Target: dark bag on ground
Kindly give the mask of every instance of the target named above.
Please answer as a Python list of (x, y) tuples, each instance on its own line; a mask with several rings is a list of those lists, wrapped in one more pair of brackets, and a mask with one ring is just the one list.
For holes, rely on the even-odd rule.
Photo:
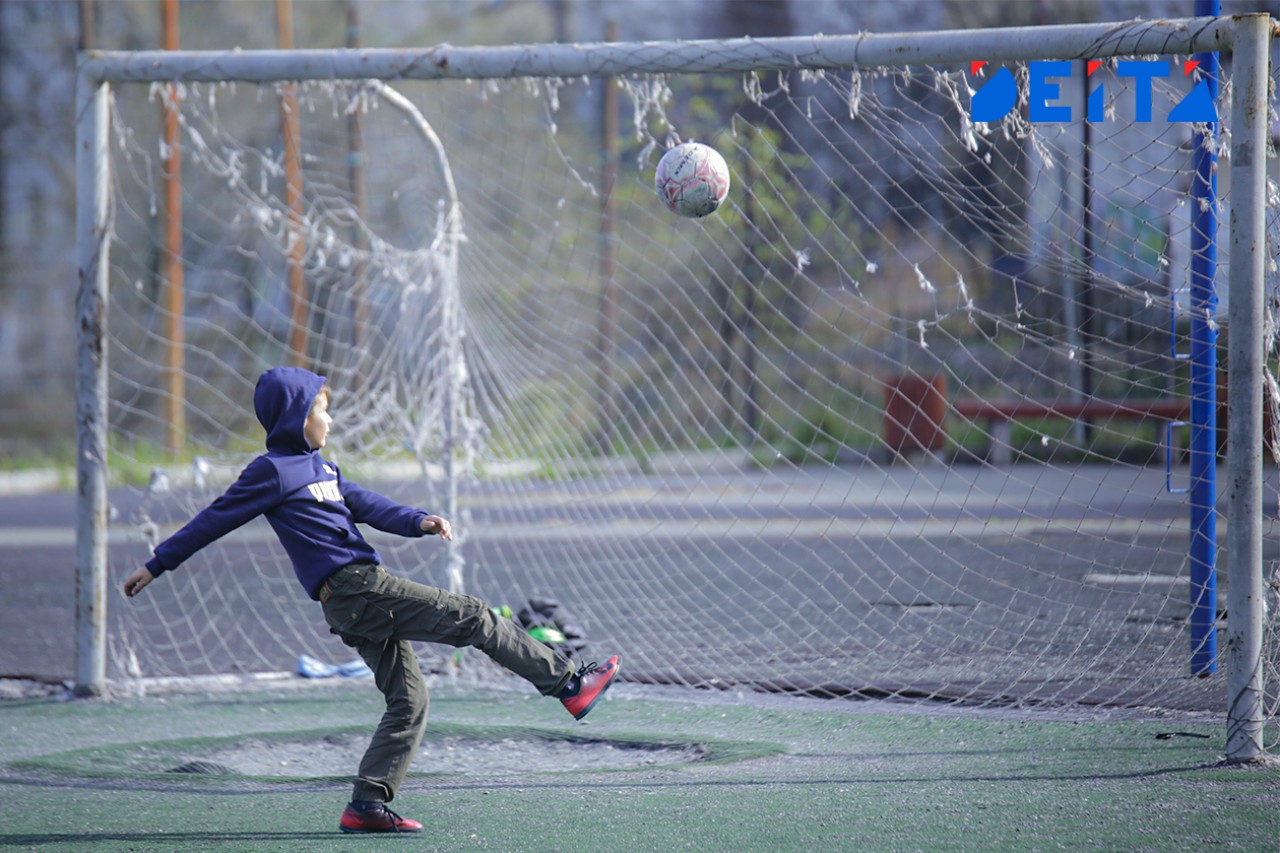
[(587, 646), (586, 632), (572, 615), (555, 599), (535, 596), (529, 598), (525, 605), (521, 607), (515, 615), (518, 622), (533, 636), (568, 657), (584, 657)]

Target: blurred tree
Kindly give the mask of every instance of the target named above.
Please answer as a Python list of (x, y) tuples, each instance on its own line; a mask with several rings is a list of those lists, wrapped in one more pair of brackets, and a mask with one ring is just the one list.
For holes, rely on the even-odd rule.
[(73, 315), (76, 269), (68, 241), (74, 208), (74, 150), (68, 117), (73, 114), (74, 56), (80, 41), (79, 4), (62, 2), (0, 3), (0, 181), (0, 397), (7, 402), (0, 410), (0, 458), (22, 451), (23, 437), (46, 449), (71, 435), (71, 393), (74, 360)]

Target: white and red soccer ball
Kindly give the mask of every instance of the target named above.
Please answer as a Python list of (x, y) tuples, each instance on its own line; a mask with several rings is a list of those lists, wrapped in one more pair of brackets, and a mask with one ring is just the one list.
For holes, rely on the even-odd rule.
[(730, 185), (730, 174), (724, 158), (714, 149), (701, 143), (687, 142), (676, 146), (667, 151), (661, 159), (655, 173), (655, 189), (666, 207), (673, 212), (689, 218), (701, 218), (717, 210), (726, 198)]

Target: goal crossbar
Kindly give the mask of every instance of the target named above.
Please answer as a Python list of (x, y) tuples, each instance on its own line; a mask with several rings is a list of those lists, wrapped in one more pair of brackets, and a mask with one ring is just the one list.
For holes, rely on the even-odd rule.
[(916, 63), (1094, 58), (1125, 55), (1184, 54), (1230, 50), (1239, 22), (1251, 16), (1232, 18), (1203, 18), (903, 34), (824, 35), (747, 39), (461, 47), (441, 45), (420, 49), (344, 49), (322, 50), (89, 52), (80, 69), (89, 80), (210, 82), (339, 79), (479, 79), (525, 77), (601, 77), (629, 74), (731, 72), (865, 68)]

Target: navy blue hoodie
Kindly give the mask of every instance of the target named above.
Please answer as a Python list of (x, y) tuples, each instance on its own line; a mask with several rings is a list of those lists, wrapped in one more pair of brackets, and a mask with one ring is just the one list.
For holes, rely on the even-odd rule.
[(225, 493), (157, 547), (146, 567), (155, 576), (176, 567), (202, 548), (260, 515), (265, 515), (288, 554), (299, 581), (314, 600), (321, 585), (335, 570), (352, 563), (380, 563), (379, 555), (357, 530), (356, 523), (364, 523), (385, 532), (410, 537), (423, 536), (419, 521), (429, 513), (402, 505), (344, 479), (339, 469), (309, 446), (304, 435), (304, 423), (325, 378), (302, 368), (280, 367), (267, 370), (259, 379), (254, 396), (255, 411), (266, 432), (266, 453), (254, 459)]

